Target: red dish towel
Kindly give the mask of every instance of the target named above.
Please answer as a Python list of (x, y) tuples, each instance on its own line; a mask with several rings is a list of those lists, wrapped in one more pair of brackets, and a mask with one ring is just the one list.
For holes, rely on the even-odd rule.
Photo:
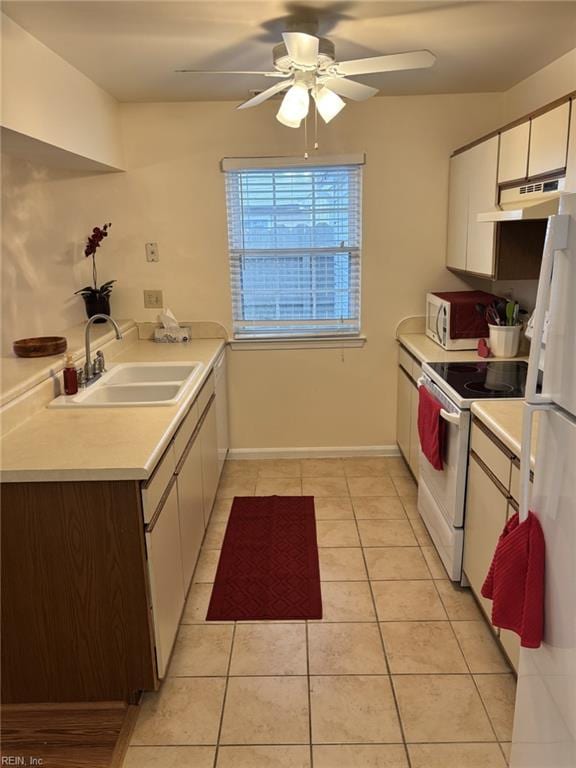
[(509, 519), (499, 539), (490, 569), (482, 588), (481, 593), (484, 597), (493, 601), (492, 614), (492, 622), (494, 626), (513, 631), (521, 637), (521, 646), (528, 648), (538, 648), (542, 642), (544, 613), (544, 582), (545, 548), (543, 532), (536, 516), (530, 511), (527, 520), (520, 524), (518, 512)]
[(435, 470), (443, 470), (443, 455), (446, 429), (446, 425), (440, 414), (442, 407), (441, 403), (422, 385), (419, 389), (418, 424), (418, 430), (422, 451)]

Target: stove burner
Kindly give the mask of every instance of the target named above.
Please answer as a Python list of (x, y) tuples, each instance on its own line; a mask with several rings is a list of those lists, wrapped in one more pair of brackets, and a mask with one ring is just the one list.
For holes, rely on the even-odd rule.
[(480, 370), (478, 365), (462, 363), (450, 363), (450, 371), (457, 373), (476, 373)]
[(489, 394), (501, 394), (505, 392), (513, 392), (515, 388), (511, 385), (503, 383), (499, 383), (497, 387), (488, 387), (482, 382), (469, 382), (464, 385), (464, 388), (469, 391), (476, 393)]

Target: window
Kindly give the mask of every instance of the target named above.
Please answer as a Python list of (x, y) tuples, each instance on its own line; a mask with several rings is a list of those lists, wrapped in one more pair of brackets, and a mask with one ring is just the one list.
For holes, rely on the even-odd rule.
[(236, 338), (269, 338), (282, 336), (357, 335), (360, 328), (361, 163), (344, 164), (268, 167), (227, 168), (225, 163), (234, 334)]

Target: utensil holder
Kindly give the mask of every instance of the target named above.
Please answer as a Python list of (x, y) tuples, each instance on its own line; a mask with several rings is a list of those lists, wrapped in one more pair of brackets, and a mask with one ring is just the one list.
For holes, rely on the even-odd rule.
[(504, 357), (508, 358), (515, 357), (518, 353), (520, 338), (520, 334), (522, 329), (522, 325), (508, 326), (502, 326), (489, 324), (489, 332), (490, 348), (494, 357)]

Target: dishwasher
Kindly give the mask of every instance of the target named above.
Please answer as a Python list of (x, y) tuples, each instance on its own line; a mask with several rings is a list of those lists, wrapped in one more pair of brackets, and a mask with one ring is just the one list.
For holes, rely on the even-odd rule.
[(215, 399), (217, 430), (218, 475), (221, 474), (223, 467), (229, 448), (228, 408), (227, 385), (226, 349), (224, 349), (214, 365), (215, 389)]

